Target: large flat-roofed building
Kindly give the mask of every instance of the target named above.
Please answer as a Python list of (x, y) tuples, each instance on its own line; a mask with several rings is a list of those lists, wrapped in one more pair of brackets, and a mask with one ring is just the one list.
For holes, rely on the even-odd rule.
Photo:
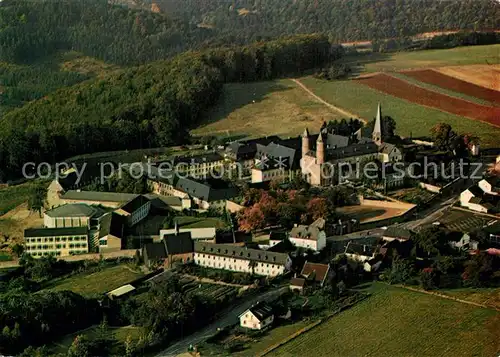
[(217, 244), (201, 242), (195, 242), (194, 247), (194, 259), (196, 264), (205, 267), (253, 274), (267, 276), (277, 276), (283, 274), (290, 269), (291, 264), (291, 260), (288, 254), (272, 252), (225, 244)]
[(46, 228), (26, 229), (24, 232), (24, 236), (27, 253), (34, 257), (39, 257), (51, 255), (58, 256), (67, 256), (73, 254), (77, 254), (88, 253), (89, 249), (88, 244), (88, 227), (71, 227), (69, 228)]
[(89, 227), (91, 218), (100, 215), (103, 213), (100, 209), (84, 204), (69, 204), (63, 205), (45, 212), (44, 215), (44, 226), (47, 228), (60, 228), (83, 227)]
[(101, 205), (105, 207), (114, 208), (118, 208), (124, 204), (132, 200), (138, 196), (138, 194), (119, 193), (109, 192), (88, 191), (72, 190), (73, 191), (68, 191), (61, 195), (60, 200), (64, 203), (85, 203), (89, 205)]

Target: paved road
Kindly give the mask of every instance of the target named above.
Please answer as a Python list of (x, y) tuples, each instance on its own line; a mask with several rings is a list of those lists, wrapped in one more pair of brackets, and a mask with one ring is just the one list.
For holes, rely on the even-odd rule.
[(172, 345), (168, 348), (157, 355), (156, 357), (172, 357), (182, 353), (187, 352), (189, 346), (191, 345), (195, 346), (203, 342), (216, 333), (217, 328), (224, 328), (235, 324), (238, 320), (239, 315), (245, 311), (250, 307), (260, 301), (270, 301), (274, 300), (288, 291), (288, 287), (280, 287), (282, 288), (277, 288), (263, 294), (257, 294), (257, 295), (247, 299), (242, 303), (227, 310), (221, 317), (211, 324), (203, 329), (188, 336)]
[(452, 207), (457, 200), (456, 195), (455, 197), (450, 198), (443, 202), (441, 202), (423, 211), (418, 213), (418, 217), (420, 218), (405, 224), (405, 227), (412, 230), (418, 229), (420, 227), (431, 224), (439, 220), (442, 216), (445, 211)]

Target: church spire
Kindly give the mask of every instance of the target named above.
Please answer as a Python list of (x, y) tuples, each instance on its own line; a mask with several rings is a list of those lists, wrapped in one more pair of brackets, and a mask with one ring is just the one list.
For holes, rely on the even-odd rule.
[(372, 139), (377, 145), (381, 145), (382, 144), (383, 136), (382, 113), (381, 108), (381, 104), (379, 103), (378, 105), (375, 123), (372, 135)]

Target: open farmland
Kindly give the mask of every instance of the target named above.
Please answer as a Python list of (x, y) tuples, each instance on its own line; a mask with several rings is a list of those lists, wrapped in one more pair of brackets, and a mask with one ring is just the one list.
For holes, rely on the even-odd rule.
[(375, 90), (362, 84), (360, 80), (350, 81), (329, 81), (321, 80), (310, 77), (304, 77), (299, 80), (320, 97), (332, 104), (354, 112), (363, 118), (370, 120), (374, 118), (378, 102), (381, 103), (384, 115), (389, 115), (395, 119), (397, 125), (396, 132), (403, 136), (428, 136), (430, 129), (435, 125), (442, 122), (448, 123), (458, 132), (472, 132), (481, 138), (482, 147), (498, 147), (500, 143), (500, 129), (487, 124), (432, 108), (419, 105)]
[(430, 68), (448, 66), (458, 66), (499, 64), (500, 43), (496, 45), (476, 46), (467, 46), (448, 49), (429, 50), (389, 53), (372, 53), (361, 55), (347, 56), (338, 61), (354, 65), (359, 64), (364, 72), (389, 72), (407, 69)]
[(495, 90), (500, 92), (500, 64), (484, 64), (480, 65), (456, 66), (449, 66), (441, 67), (434, 69), (441, 73), (468, 82), (475, 84), (479, 86)]
[(109, 267), (97, 272), (89, 274), (87, 273), (78, 274), (64, 279), (60, 281), (54, 286), (49, 289), (58, 291), (69, 290), (81, 294), (102, 294), (108, 292), (142, 277), (142, 274), (133, 270), (124, 264), (121, 265)]
[(368, 78), (358, 79), (361, 83), (379, 91), (425, 106), (431, 107), (461, 116), (479, 120), (500, 127), (500, 108), (481, 105), (427, 90), (386, 74), (379, 74)]
[(409, 76), (423, 82), (428, 83), (474, 97), (482, 99), (495, 104), (500, 104), (500, 92), (487, 88), (482, 87), (438, 72), (433, 70), (419, 70), (417, 71), (405, 71), (405, 75)]
[(319, 131), (323, 121), (338, 119), (346, 117), (317, 101), (291, 80), (284, 79), (275, 81), (251, 83), (234, 83), (225, 85), (223, 95), (219, 104), (209, 113), (206, 122), (192, 132), (196, 135), (241, 136), (256, 137), (271, 135), (294, 136), (301, 134), (306, 126), (313, 131)]
[(269, 356), (301, 356), (305, 351), (312, 356), (413, 356), (417, 357), (462, 356), (496, 356), (500, 348), (500, 315), (496, 310), (485, 309), (421, 293), (376, 283), (373, 296), (336, 316), (308, 332), (301, 335), (269, 354)]

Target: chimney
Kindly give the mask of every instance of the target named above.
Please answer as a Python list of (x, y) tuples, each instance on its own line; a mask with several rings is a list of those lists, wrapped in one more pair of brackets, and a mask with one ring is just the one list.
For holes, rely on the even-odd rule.
[(174, 225), (175, 232), (176, 237), (179, 233), (179, 229), (177, 221), (175, 221), (175, 227)]

